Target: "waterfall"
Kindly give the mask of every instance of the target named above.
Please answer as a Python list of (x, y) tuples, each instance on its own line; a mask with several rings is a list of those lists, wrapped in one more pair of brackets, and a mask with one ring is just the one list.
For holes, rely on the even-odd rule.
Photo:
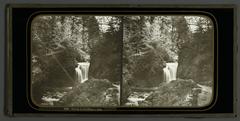
[(163, 67), (164, 77), (164, 82), (168, 83), (168, 82), (172, 81), (170, 79), (170, 71), (167, 66), (164, 68)]
[(83, 81), (82, 76), (82, 72), (80, 68), (80, 67), (79, 63), (78, 65), (75, 69), (76, 73), (76, 77), (77, 81), (81, 82), (82, 79)]
[(89, 62), (80, 62), (82, 63), (78, 63), (78, 65), (75, 69), (77, 78), (77, 82), (78, 80), (81, 84), (82, 83), (88, 80), (88, 72), (90, 64)]
[(166, 63), (166, 67), (164, 69), (163, 67), (164, 77), (164, 82), (167, 82), (168, 83), (173, 80), (176, 80), (177, 71), (178, 63)]

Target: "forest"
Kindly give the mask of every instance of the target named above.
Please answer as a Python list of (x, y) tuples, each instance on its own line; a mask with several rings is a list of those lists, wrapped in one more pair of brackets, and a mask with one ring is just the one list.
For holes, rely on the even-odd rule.
[(69, 107), (106, 107), (111, 106), (142, 107), (146, 106), (151, 107), (177, 107), (181, 106), (188, 107), (205, 106), (211, 102), (213, 86), (214, 56), (214, 27), (211, 19), (205, 16), (162, 15), (156, 16), (92, 16), (70, 15), (39, 15), (32, 20), (31, 31), (31, 95), (33, 103), (39, 106), (48, 106), (52, 107), (56, 106)]

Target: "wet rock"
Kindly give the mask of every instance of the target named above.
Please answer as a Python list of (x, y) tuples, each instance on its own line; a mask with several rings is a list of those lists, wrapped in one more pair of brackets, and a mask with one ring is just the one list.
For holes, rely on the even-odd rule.
[(169, 83), (164, 83), (154, 92), (149, 96), (146, 99), (146, 101), (150, 102), (150, 105), (153, 106), (162, 106), (166, 107), (177, 106), (190, 106), (192, 105), (190, 101), (191, 100), (187, 100), (188, 95), (191, 94), (193, 89), (198, 87), (196, 83), (192, 80), (190, 79), (188, 80), (178, 79), (174, 81), (172, 81)]
[(60, 100), (56, 105), (63, 106), (72, 106), (76, 107), (101, 106), (115, 106), (119, 104), (119, 92), (117, 88), (118, 87), (113, 86), (113, 84), (109, 81), (106, 79), (93, 79), (93, 78), (81, 84), (80, 84), (73, 89), (72, 91), (67, 94), (62, 98)]

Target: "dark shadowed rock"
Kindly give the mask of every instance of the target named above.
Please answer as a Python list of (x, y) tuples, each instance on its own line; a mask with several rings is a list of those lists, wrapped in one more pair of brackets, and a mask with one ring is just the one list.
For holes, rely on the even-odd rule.
[(112, 82), (120, 82), (121, 78), (121, 57), (122, 59), (121, 52), (121, 34), (117, 32), (112, 34), (108, 33), (105, 34), (105, 38), (104, 39), (99, 41), (92, 51), (91, 56), (89, 72), (89, 77), (92, 78), (90, 77), (101, 79), (107, 79)]
[(169, 83), (162, 83), (159, 88), (159, 89), (154, 92), (149, 96), (145, 100), (151, 103), (150, 106), (190, 106), (192, 105), (190, 101), (186, 101), (186, 96), (189, 94), (191, 94), (193, 89), (198, 87), (196, 83), (192, 80), (191, 79), (189, 80), (178, 79), (174, 81), (172, 81)]
[(77, 107), (82, 106), (82, 107), (101, 106), (115, 106), (119, 104), (119, 99), (117, 95), (119, 94), (118, 88), (117, 90), (116, 87), (112, 85), (112, 83), (106, 79), (90, 79), (84, 83), (80, 84), (73, 89), (72, 91), (67, 94), (62, 98), (61, 98), (59, 102), (54, 105), (63, 106), (68, 106), (73, 107), (71, 106)]
[[(179, 63), (177, 77), (185, 79), (192, 79), (201, 84), (208, 85), (212, 85), (213, 83), (213, 70), (214, 66), (213, 61), (213, 57), (212, 52), (207, 51), (203, 52), (196, 53), (194, 52), (194, 48), (184, 48), (180, 54), (179, 52), (179, 58), (178, 65)], [(201, 45), (204, 46), (206, 45)]]
[(203, 32), (199, 26), (197, 32), (193, 34), (193, 39), (189, 42), (184, 44), (184, 47), (180, 49), (178, 54), (179, 58), (178, 63), (179, 64), (178, 69), (177, 77), (184, 79), (192, 79), (198, 83), (205, 85), (211, 85), (213, 84), (214, 60), (214, 45), (213, 38), (214, 34), (213, 32), (213, 28), (208, 28), (208, 31)]
[(137, 56), (132, 58), (133, 63), (129, 64), (129, 66), (131, 66), (130, 70), (128, 70), (132, 72), (132, 79), (129, 81), (130, 85), (140, 87), (153, 87), (159, 85), (163, 80), (163, 69), (165, 65), (165, 61), (168, 61), (168, 55), (164, 49), (160, 49), (160, 47), (158, 50), (150, 49), (149, 51), (142, 55)]

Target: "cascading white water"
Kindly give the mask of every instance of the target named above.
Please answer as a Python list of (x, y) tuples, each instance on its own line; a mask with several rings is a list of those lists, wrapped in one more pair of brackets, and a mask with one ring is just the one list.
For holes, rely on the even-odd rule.
[(82, 83), (88, 80), (88, 72), (90, 64), (89, 62), (80, 62), (82, 63), (78, 63), (78, 65), (75, 69), (77, 77), (77, 82), (78, 80), (81, 84)]
[(169, 63), (165, 64), (167, 65), (170, 71), (170, 76), (171, 74), (170, 79), (171, 80), (176, 80), (177, 71), (178, 63)]
[(80, 82), (81, 82), (82, 79), (83, 81), (82, 76), (82, 72), (80, 68), (80, 65), (79, 65), (75, 68), (76, 74), (76, 80)]
[(163, 67), (164, 77), (164, 82), (168, 83), (173, 80), (176, 80), (177, 71), (178, 63), (166, 63), (166, 67), (164, 69)]
[(171, 81), (170, 78), (170, 71), (167, 66), (164, 68), (163, 67), (164, 77), (164, 82), (169, 83)]

